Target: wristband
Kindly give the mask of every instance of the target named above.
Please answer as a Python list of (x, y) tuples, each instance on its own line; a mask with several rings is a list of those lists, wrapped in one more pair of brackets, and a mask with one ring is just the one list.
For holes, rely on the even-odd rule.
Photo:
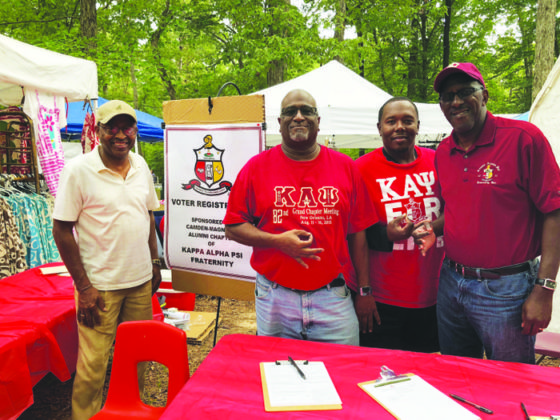
[(158, 257), (157, 259), (152, 259), (152, 263), (153, 265), (157, 265), (159, 267), (163, 266), (162, 265), (161, 261)]
[(78, 289), (78, 293), (81, 293), (87, 290), (92, 287), (92, 286), (91, 282), (90, 284), (80, 289)]

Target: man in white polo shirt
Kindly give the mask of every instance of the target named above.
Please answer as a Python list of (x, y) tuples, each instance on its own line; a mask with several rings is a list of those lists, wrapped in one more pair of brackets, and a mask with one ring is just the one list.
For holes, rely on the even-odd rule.
[[(103, 388), (110, 351), (119, 321), (152, 319), (151, 296), (158, 288), (161, 277), (153, 212), (159, 205), (149, 168), (143, 158), (130, 151), (134, 145), (137, 131), (135, 110), (123, 101), (113, 100), (98, 108), (96, 132), (101, 142), (94, 150), (67, 162), (61, 176), (53, 214), (53, 235), (63, 260), (74, 280), (79, 340), (78, 360), (72, 399), (72, 419), (77, 420), (89, 419), (101, 409)], [(143, 370), (139, 382), (143, 389)]]

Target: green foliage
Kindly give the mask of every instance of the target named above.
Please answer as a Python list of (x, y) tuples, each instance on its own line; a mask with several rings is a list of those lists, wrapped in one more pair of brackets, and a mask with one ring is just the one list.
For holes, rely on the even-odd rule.
[(350, 157), (354, 160), (355, 160), (364, 155), (375, 149), (358, 149), (354, 148), (350, 149), (345, 148), (341, 148), (336, 150)]
[[(438, 98), (431, 88), (433, 79), (442, 66), (445, 2), (432, 0), (346, 0), (345, 14), (338, 10), (339, 0), (302, 0), (299, 9), (286, 0), (97, 0), (97, 36), (91, 41), (80, 36), (80, 2), (76, 0), (10, 0), (10, 6), (0, 9), (1, 33), (16, 39), (62, 53), (94, 60), (98, 65), (99, 94), (109, 99), (118, 98), (133, 104), (139, 109), (161, 117), (162, 105), (165, 100), (214, 96), (225, 82), (233, 82), (246, 94), (265, 88), (271, 71), (280, 68), (286, 81), (337, 58), (354, 71), (362, 71), (367, 79), (393, 95), (405, 95), (416, 101), (435, 102)], [(450, 60), (475, 62), (484, 74), (490, 93), (490, 109), (494, 112), (513, 113), (526, 111), (530, 105), (535, 39), (536, 0), (454, 0), (451, 11)], [(355, 30), (358, 38), (341, 41), (326, 36), (324, 31), (333, 29), (337, 18), (345, 18), (347, 30)], [(237, 94), (236, 90), (227, 88), (221, 95)], [(87, 49), (93, 40), (95, 48)]]
[(142, 152), (145, 159), (150, 169), (152, 169), (160, 182), (164, 179), (164, 164), (162, 159), (164, 152), (163, 148), (164, 144), (160, 142), (161, 143), (142, 143)]

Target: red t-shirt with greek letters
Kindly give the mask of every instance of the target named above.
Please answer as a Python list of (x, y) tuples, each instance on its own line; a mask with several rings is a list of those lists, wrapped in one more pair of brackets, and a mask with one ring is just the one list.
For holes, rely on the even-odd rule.
[(302, 229), (312, 234), (314, 240), (311, 246), (325, 249), (320, 255), (322, 261), (304, 260), (310, 267), (305, 269), (292, 258), (275, 249), (254, 247), (251, 262), (252, 267), (267, 278), (285, 287), (301, 290), (314, 290), (326, 285), (343, 272), (343, 266), (351, 263), (346, 238), (348, 234), (361, 231), (378, 221), (377, 215), (369, 199), (366, 188), (354, 162), (350, 157), (322, 146), (319, 155), (313, 161), (295, 161), (286, 157), (279, 145), (252, 158), (241, 170), (231, 190), (224, 224), (237, 224), (247, 222), (266, 232), (279, 233), (294, 229)]
[[(434, 165), (434, 151), (426, 148), (415, 147), (417, 158), (413, 163), (401, 164), (389, 161), (384, 155), (381, 147), (355, 161), (364, 179), (380, 220), (385, 225), (391, 220), (404, 214), (414, 223), (424, 220), (434, 221), (438, 218), (442, 210), (439, 185)], [(436, 301), (440, 270), (444, 255), (443, 238), (438, 236), (435, 244), (428, 251), (424, 258), (412, 238), (394, 243), (392, 252), (369, 251), (370, 279), (374, 297), (381, 303), (410, 308), (422, 308), (434, 305)]]

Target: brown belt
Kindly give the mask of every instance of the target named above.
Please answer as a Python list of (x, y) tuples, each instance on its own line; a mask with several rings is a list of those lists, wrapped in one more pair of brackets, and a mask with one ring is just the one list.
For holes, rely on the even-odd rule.
[(498, 279), (502, 276), (518, 274), (526, 271), (531, 268), (530, 262), (526, 262), (509, 266), (490, 269), (487, 269), (468, 267), (448, 259), (449, 267), (454, 271), (466, 278), (485, 279)]

